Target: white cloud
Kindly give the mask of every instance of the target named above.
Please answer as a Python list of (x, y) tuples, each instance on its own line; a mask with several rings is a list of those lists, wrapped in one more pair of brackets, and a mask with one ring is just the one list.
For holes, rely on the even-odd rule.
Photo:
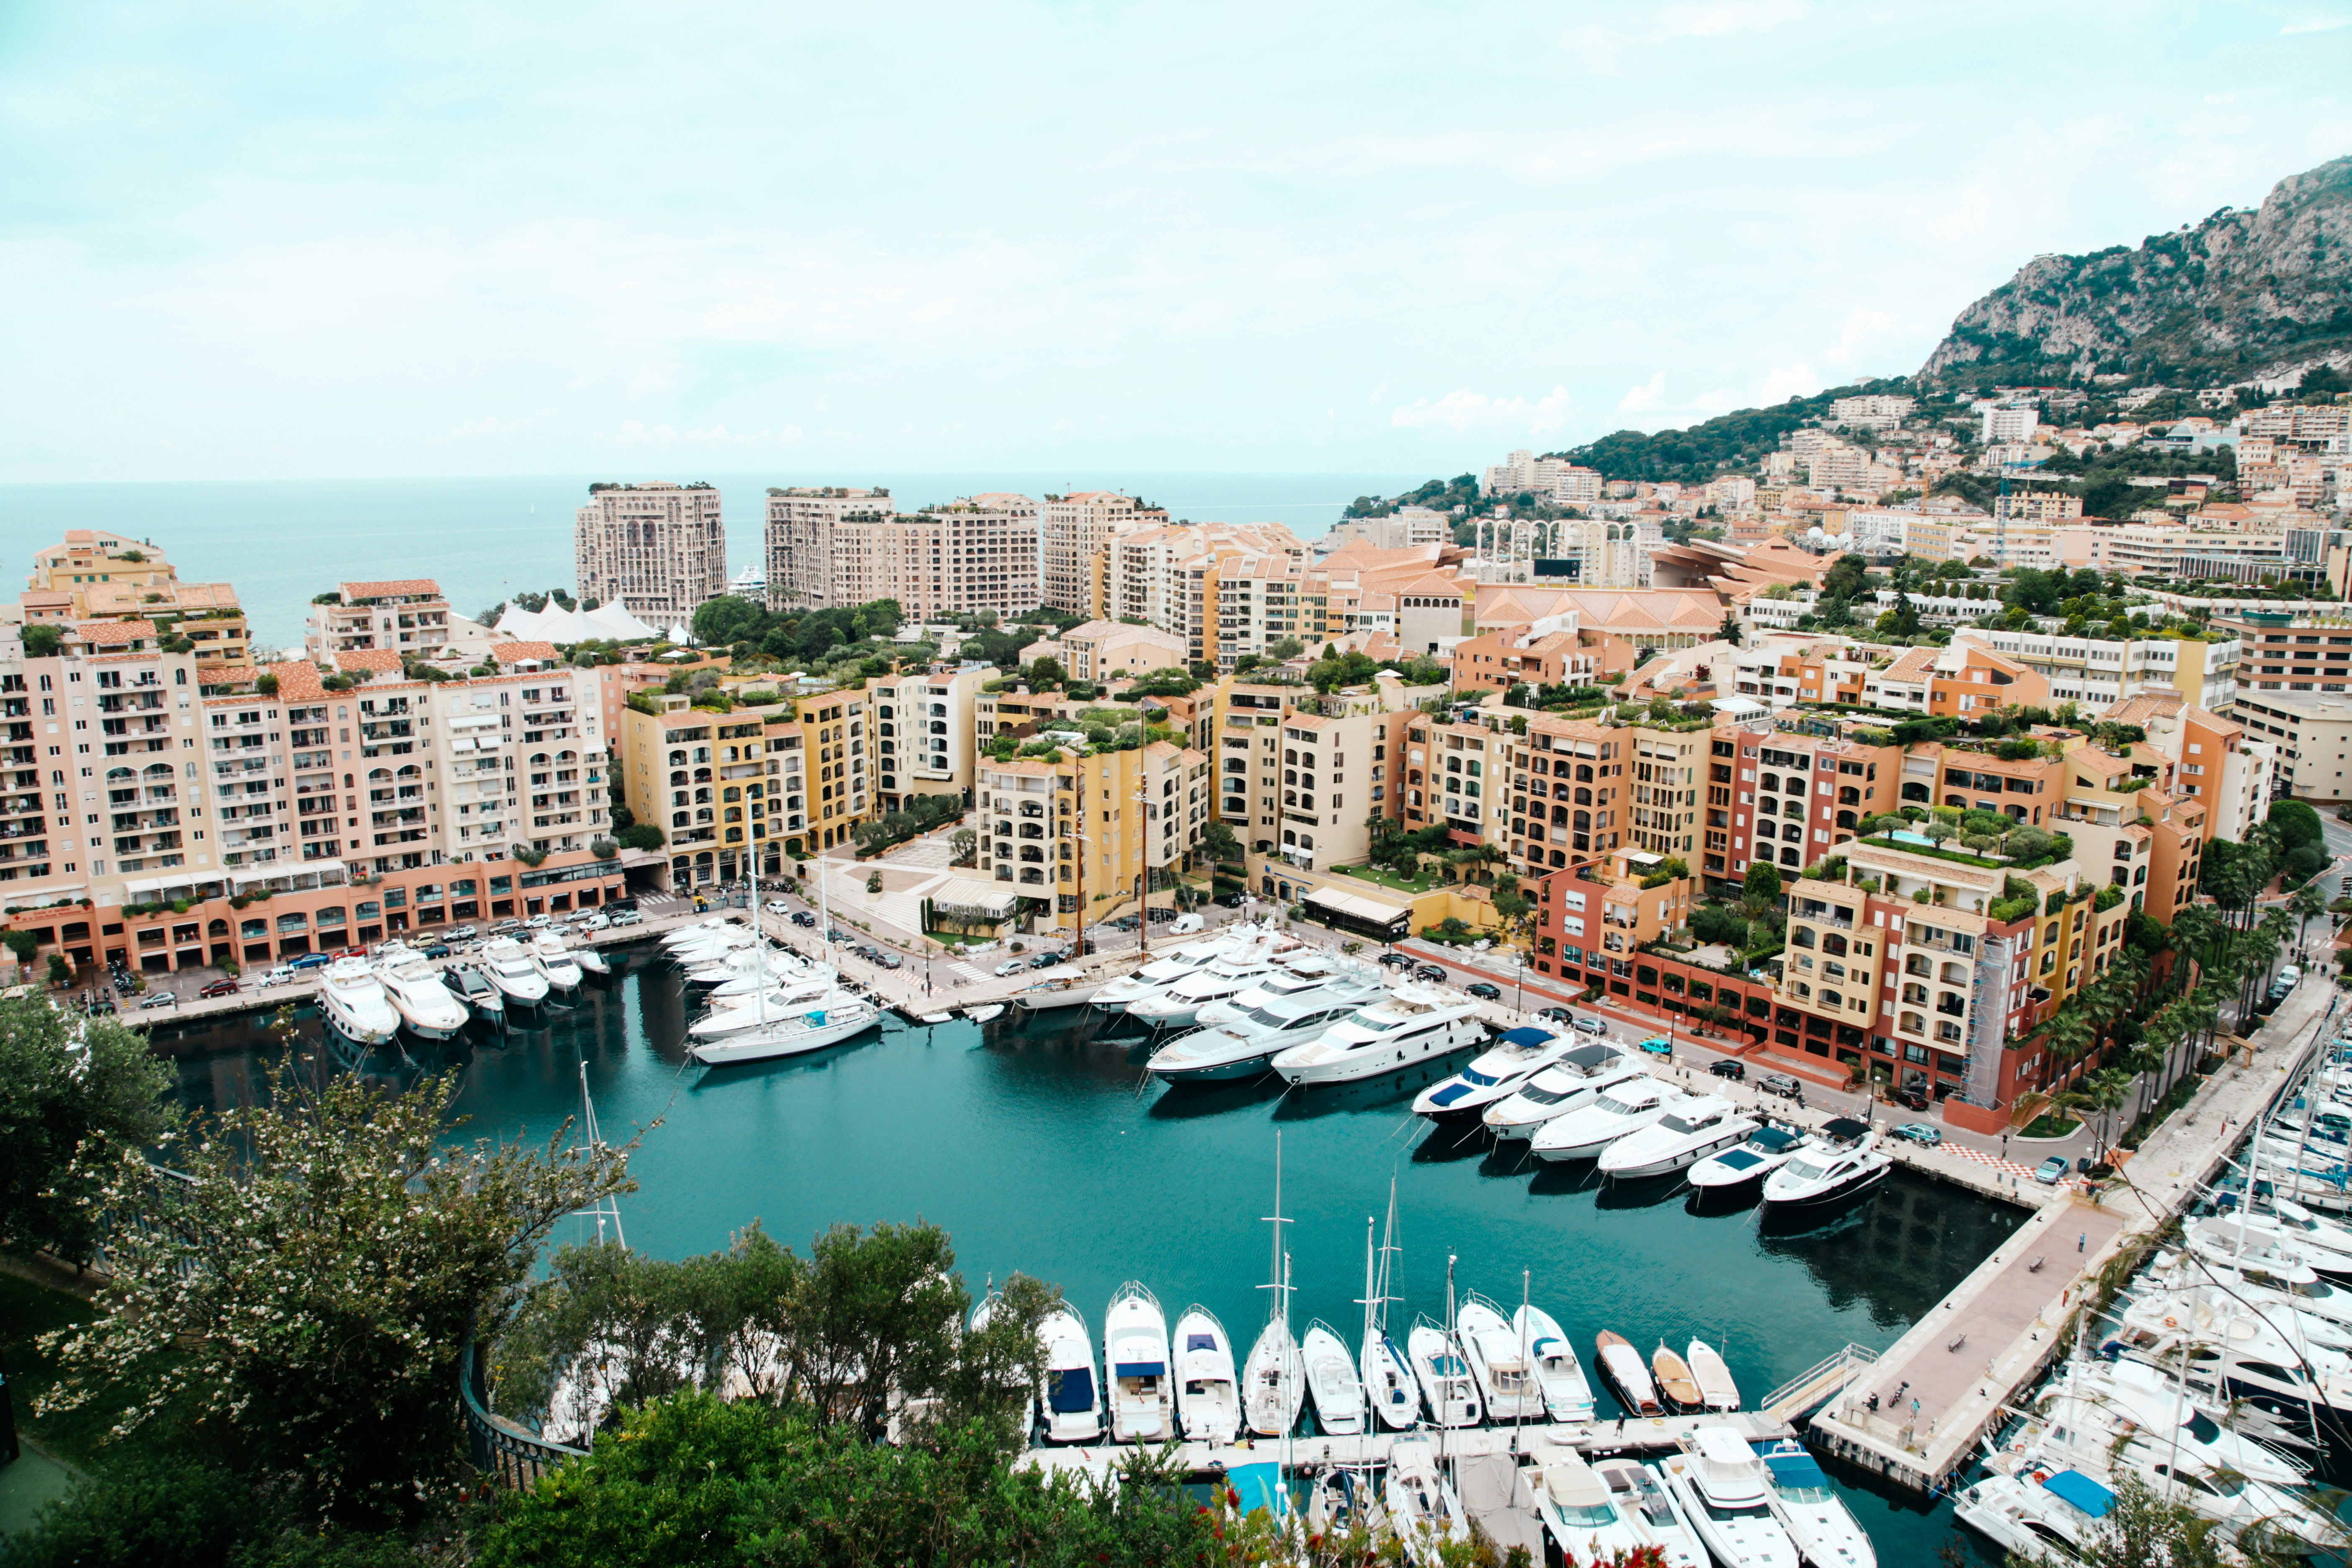
[(1566, 426), (1573, 399), (1564, 386), (1557, 385), (1546, 396), (1531, 401), (1524, 397), (1496, 397), (1466, 389), (1456, 389), (1433, 401), (1424, 398), (1391, 410), (1391, 427), (1415, 429), (1448, 428), (1455, 432), (1502, 430), (1540, 437)]
[(2285, 25), (2280, 30), (2280, 36), (2291, 36), (2331, 31), (2352, 26), (2352, 16), (2313, 18)]
[(1641, 412), (1655, 410), (1666, 406), (1664, 394), (1665, 373), (1661, 370), (1654, 374), (1648, 382), (1632, 387), (1619, 399), (1618, 407), (1622, 412)]

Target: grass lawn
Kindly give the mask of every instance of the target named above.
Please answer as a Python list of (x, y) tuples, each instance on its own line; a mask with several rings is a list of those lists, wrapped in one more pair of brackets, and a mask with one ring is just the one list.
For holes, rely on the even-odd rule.
[(1369, 880), (1397, 890), (1417, 893), (1429, 891), (1444, 885), (1440, 878), (1433, 877), (1408, 879), (1399, 876), (1389, 867), (1363, 866), (1332, 868), (1337, 873)]
[(2026, 1139), (2062, 1138), (2070, 1135), (2081, 1126), (2079, 1119), (2045, 1113), (2028, 1125), (2019, 1135)]

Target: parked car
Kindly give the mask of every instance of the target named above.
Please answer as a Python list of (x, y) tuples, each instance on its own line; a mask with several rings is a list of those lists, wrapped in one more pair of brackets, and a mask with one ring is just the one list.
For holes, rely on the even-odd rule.
[(1574, 1019), (1572, 1026), (1577, 1031), (1596, 1037), (1605, 1037), (1608, 1026), (1601, 1019), (1591, 1016), (1580, 1016)]
[(1491, 983), (1482, 981), (1472, 983), (1464, 987), (1467, 994), (1483, 1000), (1500, 1001), (1502, 994), (1499, 988)]
[(552, 922), (551, 917), (544, 912), (529, 917), (523, 923), (524, 929), (534, 930), (547, 929)]
[(1178, 917), (1170, 928), (1170, 934), (1186, 934), (1204, 930), (1205, 921), (1203, 916), (1196, 912), (1187, 912)]
[(885, 951), (878, 954), (877, 962), (885, 968), (895, 971), (903, 967), (904, 960), (898, 953)]
[(1221, 907), (1237, 909), (1243, 907), (1246, 899), (1246, 894), (1234, 891), (1216, 894), (1210, 901)]
[(1040, 952), (1030, 959), (1028, 965), (1031, 969), (1043, 969), (1054, 967), (1064, 962), (1064, 955), (1056, 952)]
[(323, 967), (333, 962), (336, 955), (325, 953), (311, 953), (299, 956), (289, 963), (285, 967), (295, 972)]
[(1136, 931), (1141, 923), (1137, 916), (1130, 914), (1119, 916), (1108, 922), (1111, 929), (1123, 931)]
[(1444, 966), (1433, 963), (1418, 963), (1412, 972), (1412, 978), (1440, 984), (1446, 983), (1449, 979), (1448, 972)]
[(1644, 1038), (1638, 1043), (1638, 1049), (1648, 1054), (1671, 1058), (1673, 1051), (1672, 1042), (1666, 1037), (1654, 1036)]
[(453, 945), (471, 941), (478, 935), (477, 930), (471, 923), (454, 927), (446, 932), (445, 940)]
[(1916, 1086), (1906, 1086), (1895, 1090), (1892, 1096), (1895, 1102), (1915, 1111), (1926, 1111), (1930, 1102), (1928, 1091)]
[(1158, 924), (1169, 922), (1177, 919), (1177, 911), (1171, 909), (1153, 907), (1149, 910), (1149, 918), (1151, 923)]
[(1803, 1087), (1800, 1080), (1790, 1075), (1774, 1073), (1766, 1075), (1759, 1080), (1759, 1087), (1761, 1091), (1794, 1100), (1801, 1103), (1803, 1097)]
[(1009, 959), (996, 967), (992, 973), (999, 977), (1006, 977), (1022, 973), (1027, 966), (1026, 961), (1017, 957)]
[(797, 910), (790, 915), (791, 923), (806, 928), (814, 928), (818, 923), (815, 915), (808, 911)]
[(1381, 966), (1405, 969), (1410, 970), (1416, 962), (1412, 955), (1402, 952), (1389, 951), (1381, 953), (1377, 960)]
[(1746, 1074), (1744, 1063), (1738, 1059), (1727, 1058), (1717, 1060), (1710, 1067), (1709, 1071), (1715, 1076), (1734, 1081), (1744, 1081)]
[(428, 944), (420, 951), (425, 959), (436, 960), (446, 958), (451, 954), (451, 948), (445, 942), (436, 942)]
[(524, 926), (520, 921), (509, 919), (499, 922), (491, 928), (490, 934), (494, 937), (511, 935), (523, 930)]
[(785, 914), (791, 913), (791, 907), (785, 900), (779, 899), (767, 901), (765, 908), (769, 913)]
[(296, 971), (289, 963), (270, 969), (260, 975), (257, 984), (263, 986), (272, 986), (291, 983), (296, 977)]
[(1532, 1016), (1539, 1021), (1567, 1025), (1573, 1023), (1572, 1014), (1565, 1007), (1550, 1006), (1539, 1009)]
[(362, 958), (369, 956), (368, 949), (361, 945), (352, 945), (341, 948), (326, 956), (331, 959), (337, 959), (349, 957)]
[(610, 924), (614, 927), (632, 926), (642, 922), (644, 918), (639, 910), (633, 908), (615, 910), (610, 917)]
[(2068, 1162), (2064, 1157), (2053, 1155), (2041, 1163), (2032, 1172), (2032, 1178), (2040, 1184), (2055, 1185), (2064, 1178), (2068, 1170)]
[(177, 998), (173, 993), (166, 991), (159, 991), (144, 998), (139, 1005), (142, 1008), (153, 1008), (176, 1005)]
[(240, 989), (239, 982), (233, 978), (225, 978), (207, 983), (198, 993), (199, 999), (209, 999), (237, 994)]
[(597, 931), (608, 929), (612, 923), (612, 918), (602, 910), (590, 912), (582, 923), (583, 929), (588, 931)]
[(1923, 1147), (1933, 1148), (1938, 1146), (1942, 1141), (1942, 1134), (1939, 1129), (1931, 1124), (1921, 1122), (1906, 1122), (1893, 1128), (1893, 1135), (1906, 1140)]

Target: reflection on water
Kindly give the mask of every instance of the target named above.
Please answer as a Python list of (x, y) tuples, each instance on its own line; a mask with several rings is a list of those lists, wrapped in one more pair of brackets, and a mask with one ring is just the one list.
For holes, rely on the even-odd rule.
[[(1700, 1335), (1721, 1344), (1742, 1388), (1758, 1395), (1851, 1340), (1883, 1348), (2014, 1228), (2019, 1212), (1899, 1172), (1857, 1204), (1792, 1234), (1763, 1234), (1748, 1194), (1719, 1213), (1693, 1213), (1679, 1179), (1602, 1185), (1591, 1161), (1555, 1165), (1528, 1159), (1524, 1143), (1491, 1148), (1475, 1127), (1432, 1129), (1409, 1113), (1412, 1095), (1456, 1064), (1428, 1064), (1398, 1080), (1290, 1091), (1276, 1080), (1166, 1089), (1141, 1073), (1150, 1037), (1087, 1008), (924, 1026), (898, 1021), (812, 1057), (713, 1070), (688, 1064), (682, 1045), (693, 999), (674, 969), (656, 958), (500, 1035), (475, 1031), (443, 1052), (380, 1053), (365, 1069), (397, 1080), (446, 1061), (462, 1069), (457, 1109), (473, 1120), (465, 1134), (546, 1136), (578, 1110), (583, 1063), (608, 1138), (655, 1123), (632, 1167), (641, 1189), (621, 1202), (631, 1242), (664, 1257), (716, 1248), (754, 1217), (789, 1243), (835, 1223), (927, 1218), (949, 1228), (969, 1283), (1020, 1268), (1058, 1284), (1094, 1325), (1118, 1284), (1140, 1279), (1167, 1304), (1202, 1300), (1244, 1338), (1264, 1316), (1265, 1225), (1279, 1129), (1299, 1322), (1318, 1315), (1355, 1336), (1368, 1217), (1383, 1212), (1396, 1175), (1402, 1244), (1398, 1321), (1443, 1313), (1448, 1255), (1462, 1288), (1515, 1302), (1525, 1286), (1586, 1352), (1604, 1328), (1645, 1345)], [(158, 1034), (188, 1105), (219, 1109), (252, 1099), (277, 1045), (260, 1023)], [(1946, 1527), (1855, 1494), (1888, 1562), (1930, 1560)]]

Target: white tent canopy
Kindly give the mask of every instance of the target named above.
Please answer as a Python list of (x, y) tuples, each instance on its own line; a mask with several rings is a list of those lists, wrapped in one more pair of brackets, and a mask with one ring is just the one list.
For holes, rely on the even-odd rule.
[(547, 611), (534, 612), (510, 605), (497, 622), (494, 631), (520, 640), (568, 645), (590, 641), (632, 641), (652, 639), (659, 635), (656, 629), (637, 619), (617, 605), (607, 605), (590, 611), (565, 610), (551, 602)]

